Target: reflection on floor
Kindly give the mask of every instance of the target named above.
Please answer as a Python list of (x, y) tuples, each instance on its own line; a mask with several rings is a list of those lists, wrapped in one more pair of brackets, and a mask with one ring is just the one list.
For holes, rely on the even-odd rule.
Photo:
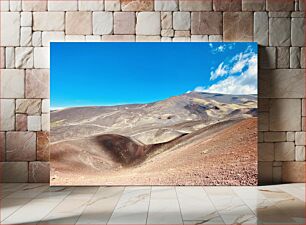
[(274, 224), (305, 224), (305, 184), (289, 184), (273, 186), (251, 187), (49, 187), (45, 184), (1, 184), (1, 224), (16, 224), (20, 223), (43, 224)]

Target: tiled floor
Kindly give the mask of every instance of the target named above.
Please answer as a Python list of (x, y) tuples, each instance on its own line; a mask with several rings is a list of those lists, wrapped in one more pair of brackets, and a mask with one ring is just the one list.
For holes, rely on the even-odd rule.
[(45, 184), (1, 184), (1, 224), (29, 223), (34, 224), (245, 224), (278, 224), (282, 223), (289, 224), (305, 224), (305, 184), (289, 184), (273, 186), (251, 187), (65, 187), (49, 187)]

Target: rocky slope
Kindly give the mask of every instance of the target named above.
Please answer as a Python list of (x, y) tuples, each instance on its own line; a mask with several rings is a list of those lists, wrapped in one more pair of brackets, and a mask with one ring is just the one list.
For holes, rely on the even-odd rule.
[[(256, 112), (257, 106), (257, 96), (249, 95), (227, 95), (192, 92), (150, 104), (69, 108), (51, 112), (51, 184), (60, 185), (83, 184), (87, 185), (160, 184), (174, 185), (191, 184), (195, 185), (204, 184), (256, 184), (257, 126)], [(242, 174), (237, 177), (237, 172)]]
[(218, 123), (176, 139), (170, 142), (159, 145), (154, 145), (152, 149), (145, 155), (141, 154), (146, 150), (139, 146), (138, 151), (133, 151), (129, 152), (125, 148), (123, 153), (129, 161), (133, 159), (131, 164), (124, 164), (118, 156), (118, 152), (110, 152), (106, 147), (93, 139), (89, 138), (81, 139), (76, 142), (68, 140), (65, 144), (59, 143), (52, 146), (52, 154), (51, 185), (163, 185), (257, 185), (257, 118), (245, 119)]
[(86, 107), (70, 108), (51, 112), (51, 127), (52, 133), (51, 142), (55, 142), (80, 138), (101, 134), (118, 134), (130, 137), (145, 144), (154, 144), (168, 142), (184, 134), (190, 133), (211, 124), (221, 121), (237, 118), (248, 118), (256, 115), (257, 103), (257, 96), (251, 95), (228, 95), (192, 92), (190, 93), (173, 97), (165, 100), (149, 104), (131, 105)]

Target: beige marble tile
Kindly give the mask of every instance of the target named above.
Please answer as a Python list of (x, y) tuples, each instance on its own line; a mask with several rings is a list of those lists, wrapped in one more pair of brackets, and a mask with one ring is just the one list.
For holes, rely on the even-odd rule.
[(37, 223), (45, 216), (55, 207), (63, 200), (61, 199), (50, 200), (42, 199), (33, 199), (24, 206), (18, 210), (2, 222), (4, 224), (18, 224), (23, 223), (32, 224)]
[(223, 220), (227, 224), (248, 224), (257, 223), (256, 217), (253, 211), (236, 195), (235, 191), (228, 187), (206, 187), (204, 188), (213, 204), (215, 206)]
[(259, 209), (263, 209), (271, 207), (275, 207), (275, 205), (267, 199), (265, 198), (257, 199), (253, 199), (247, 198), (249, 199), (243, 199), (244, 203), (253, 211), (256, 216), (257, 214)]
[[(45, 191), (41, 192), (38, 196), (35, 197), (35, 199), (42, 199), (49, 200), (62, 199), (69, 195), (73, 191), (74, 187), (48, 187)], [(46, 186), (48, 186), (47, 183)]]
[(0, 186), (1, 192), (0, 199), (3, 199), (9, 195), (27, 186), (27, 184), (25, 183), (1, 183)]
[(180, 210), (180, 206), (177, 197), (175, 187), (152, 187), (151, 197), (149, 210), (147, 222), (149, 224), (183, 224), (182, 216), (181, 215)]
[(14, 199), (8, 198), (4, 198), (6, 199), (2, 199), (0, 205), (1, 221), (3, 221), (8, 217), (11, 215), (20, 208), (24, 206), (26, 204), (32, 200), (32, 198), (18, 198)]
[(296, 222), (303, 224), (305, 224), (306, 220), (305, 219), (305, 202), (301, 201), (302, 200), (297, 199), (292, 196), (292, 198), (286, 200), (282, 200), (276, 201), (275, 202), (276, 207), (280, 209), (282, 211), (283, 215), (287, 215), (288, 216)]
[(69, 199), (88, 199), (88, 195), (94, 195), (97, 191), (100, 188), (98, 187), (75, 187), (69, 196)]
[(84, 200), (76, 199), (70, 199), (62, 202), (55, 207), (50, 213), (40, 220), (40, 224), (75, 224), (80, 216), (85, 207), (86, 203)]
[(217, 224), (222, 225), (220, 224), (225, 224), (221, 217), (217, 214), (213, 214), (211, 215), (207, 215), (205, 218), (205, 219), (198, 221), (192, 221), (188, 220), (183, 223), (185, 225), (191, 225), (208, 224)]
[(175, 187), (161, 186), (163, 187), (152, 187), (151, 195), (151, 199), (158, 199), (162, 200), (169, 199), (174, 199), (176, 198), (176, 194)]
[(150, 197), (151, 187), (126, 187), (123, 194), (114, 210), (112, 215), (107, 224), (145, 224), (147, 219), (148, 210)]
[(150, 224), (183, 224), (182, 218), (180, 213), (179, 204), (177, 200), (178, 199), (170, 199), (162, 200), (152, 199), (151, 198), (150, 203), (148, 218), (147, 223)]
[(243, 200), (247, 199), (256, 200), (266, 199), (264, 195), (256, 188), (258, 187), (240, 187), (236, 186), (238, 187), (231, 187), (231, 188), (235, 193), (238, 196)]
[(303, 183), (299, 183), (301, 184), (283, 184), (278, 186), (278, 190), (279, 189), (291, 195), (300, 200), (305, 202), (305, 184)]
[(97, 191), (98, 187), (82, 187), (84, 188), (77, 187), (79, 188), (74, 188), (70, 194), (65, 198), (65, 201), (61, 201), (60, 204), (56, 205), (51, 212), (50, 212), (46, 215), (40, 220), (40, 224), (75, 224), (88, 203), (92, 198), (96, 191)]
[[(34, 199), (31, 197), (27, 197), (27, 195), (24, 195), (24, 198), (5, 198), (1, 200), (0, 205), (1, 205), (0, 209), (1, 217), (1, 221), (3, 221), (8, 217), (24, 206), (28, 203)], [(48, 188), (46, 191), (40, 194), (35, 198), (38, 199), (42, 199), (47, 201), (50, 199), (57, 199), (65, 197), (66, 194), (67, 196), (67, 191), (58, 188), (56, 189), (52, 188)], [(10, 190), (11, 191), (15, 190), (15, 191), (27, 186), (26, 184), (18, 184), (20, 185), (13, 184), (6, 187), (1, 187), (6, 191)]]
[[(218, 224), (278, 224), (282, 223), (291, 224), (305, 224), (305, 202), (301, 200), (302, 193), (305, 193), (305, 184), (300, 184), (288, 184), (273, 186), (249, 187), (151, 187), (136, 187), (127, 187), (125, 191), (123, 187), (50, 187), (46, 184), (2, 184), (2, 191), (6, 196), (1, 202), (1, 212), (2, 224), (30, 223), (51, 224), (123, 224)], [(218, 211), (213, 210), (215, 207)]]
[(220, 196), (236, 196), (233, 190), (229, 187), (221, 186), (222, 187), (209, 186), (205, 186), (207, 187), (203, 187), (205, 191), (208, 195), (209, 196), (213, 195)]
[(258, 219), (258, 220), (262, 221), (262, 223), (266, 224), (270, 224), (274, 223), (276, 224), (280, 223), (289, 224), (293, 224), (295, 221), (287, 215), (286, 215), (278, 208), (274, 205), (270, 205), (272, 204), (268, 202), (270, 201), (266, 201), (256, 206), (255, 213)]
[(207, 221), (213, 220), (219, 217), (218, 213), (213, 205), (210, 201), (207, 195), (202, 187), (176, 187), (177, 196), (179, 203), (182, 216), (183, 220), (186, 221)]
[(29, 184), (25, 183), (0, 183), (1, 193), (6, 192), (4, 191), (8, 191), (11, 192), (11, 193), (21, 189)]
[(223, 200), (219, 198), (214, 199), (212, 197), (212, 201), (218, 210), (218, 212), (226, 224), (252, 224), (257, 223), (257, 219), (254, 213), (242, 200), (237, 197), (236, 197), (230, 196), (232, 197), (228, 197)]
[(124, 189), (124, 187), (100, 187), (96, 193), (90, 201), (88, 202), (86, 207), (82, 214), (79, 218), (76, 224), (106, 224), (110, 218), (113, 212), (115, 207), (123, 193)]
[(273, 187), (269, 187), (264, 189), (264, 188), (260, 189), (260, 190), (268, 200), (267, 200), (265, 205), (262, 204), (253, 208), (256, 210), (256, 214), (259, 219), (267, 223), (285, 223), (289, 224), (300, 223), (305, 223), (305, 203), (299, 199), (298, 199), (286, 192), (278, 188)]
[(7, 198), (26, 198), (24, 197), (30, 198), (34, 198), (44, 191), (47, 190), (48, 186), (45, 184), (35, 183), (37, 184), (29, 184), (23, 187), (19, 190), (7, 196)]

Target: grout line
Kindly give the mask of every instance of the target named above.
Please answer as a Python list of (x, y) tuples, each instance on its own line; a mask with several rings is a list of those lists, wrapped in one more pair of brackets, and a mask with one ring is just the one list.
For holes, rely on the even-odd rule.
[(176, 187), (177, 189), (177, 187), (176, 185), (174, 188), (176, 195), (176, 200), (177, 200), (180, 211), (180, 213), (182, 224), (184, 224), (184, 221), (181, 208), (181, 206), (178, 196)]
[(72, 187), (70, 193), (65, 196), (62, 200), (63, 201), (57, 202), (59, 203), (55, 205), (49, 212), (49, 213), (46, 214), (39, 222), (43, 221), (43, 220), (49, 216), (57, 206), (63, 202), (64, 202), (65, 199), (69, 196), (70, 196), (70, 195), (75, 188), (76, 187)]
[[(8, 216), (3, 220), (1, 218), (1, 223), (12, 216), (14, 216), (14, 214), (23, 208), (28, 205), (30, 205), (30, 203), (36, 199), (37, 199), (37, 195), (38, 196), (42, 193), (46, 191), (48, 189), (48, 185), (47, 188), (37, 194), (35, 197), (29, 198), (29, 201), (17, 209), (11, 214)], [(12, 194), (19, 191), (23, 188), (23, 190), (30, 190), (28, 189), (24, 189), (27, 187), (31, 184), (36, 184), (34, 183), (27, 183), (27, 185), (26, 186), (19, 189), (19, 190), (12, 193), (10, 194)], [(36, 188), (35, 186), (34, 189), (41, 186), (38, 185)], [(33, 188), (29, 188), (32, 189), (33, 189)], [(19, 198), (14, 198), (17, 199)]]
[[(0, 220), (2, 222), (6, 219), (12, 215), (18, 210), (23, 207), (27, 204), (32, 200), (34, 199), (29, 198), (27, 202), (14, 210), (11, 214), (7, 215), (4, 219), (1, 215)], [(10, 195), (19, 191), (23, 188), (26, 188), (24, 187), (28, 186), (28, 184), (24, 186), (23, 185), (19, 185), (21, 186), (13, 192), (8, 194), (7, 196), (1, 199), (0, 200), (0, 204), (4, 199), (8, 199), (7, 197)]]
[(148, 220), (150, 207), (151, 199), (152, 190), (152, 186), (150, 186), (150, 191), (149, 200), (147, 214), (146, 220), (146, 224), (148, 224)]
[[(240, 197), (232, 187), (230, 187), (231, 189), (235, 194), (244, 204), (248, 209), (251, 209), (250, 210), (255, 216), (257, 220), (259, 220), (257, 216), (257, 215), (256, 211), (253, 211), (249, 206), (247, 203), (246, 205), (246, 203), (242, 197)], [(254, 186), (253, 188), (257, 190), (258, 193), (260, 193), (259, 189), (258, 191), (258, 186)], [(268, 199), (264, 196), (263, 196), (266, 201)], [(256, 204), (256, 210), (259, 208), (259, 206), (258, 208)], [(262, 222), (261, 220), (259, 223), (261, 224)], [(256, 222), (258, 223), (258, 221)]]
[[(27, 200), (24, 204), (17, 208), (10, 214), (5, 217), (2, 217), (1, 215), (1, 223), (11, 216), (17, 211), (22, 208), (34, 199), (30, 199), (29, 197), (28, 202)], [(3, 199), (2, 200), (3, 202)]]
[[(120, 200), (123, 196), (126, 189), (126, 186), (124, 186), (124, 188), (121, 193), (121, 194), (116, 203), (111, 214), (106, 223), (107, 224), (109, 224), (110, 219), (111, 219), (118, 204)], [(109, 188), (111, 188), (110, 186)]]
[(89, 205), (89, 204), (95, 196), (97, 193), (100, 187), (97, 187), (97, 190), (93, 193), (91, 198), (85, 201), (85, 203), (86, 205), (80, 213), (75, 223), (76, 225), (77, 223), (82, 215), (83, 215), (84, 211), (86, 210)]
[[(202, 187), (202, 188), (206, 194), (210, 202), (213, 206), (215, 210), (215, 211), (218, 215), (221, 220), (222, 220), (224, 224), (226, 224), (223, 218), (213, 202), (210, 196), (206, 191), (204, 187)], [(209, 187), (208, 185), (207, 187)]]

